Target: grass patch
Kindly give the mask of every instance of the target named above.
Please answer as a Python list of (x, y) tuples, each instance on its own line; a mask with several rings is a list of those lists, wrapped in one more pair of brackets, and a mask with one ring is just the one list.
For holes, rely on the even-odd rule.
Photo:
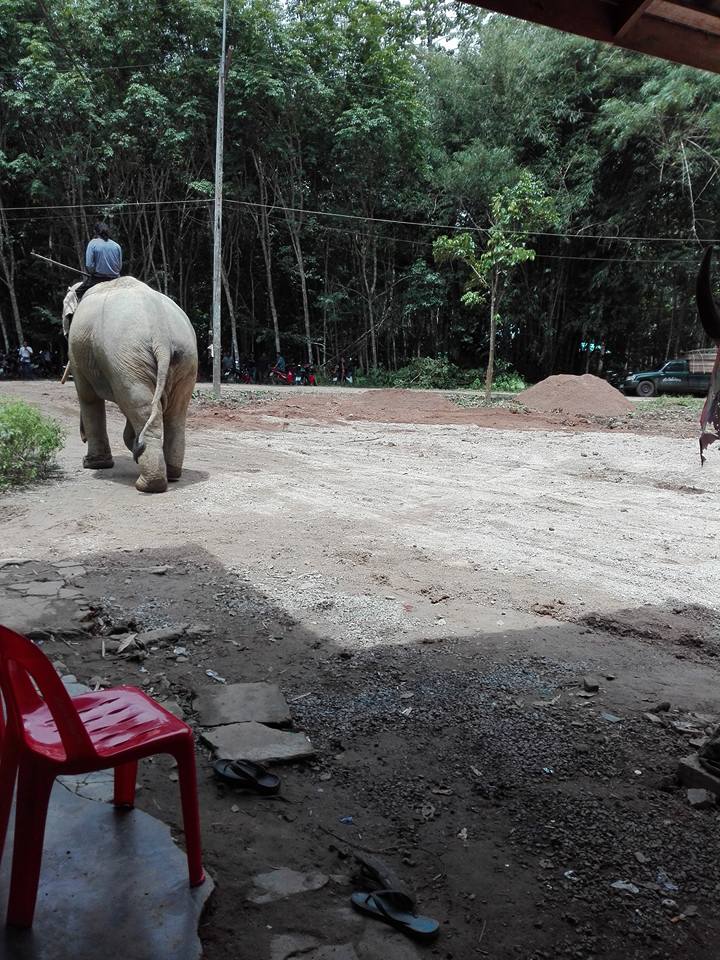
[(645, 401), (640, 407), (640, 409), (652, 412), (661, 411), (684, 410), (696, 411), (699, 416), (705, 401), (705, 397), (687, 396), (674, 396), (665, 395)]
[(192, 393), (192, 401), (201, 406), (209, 406), (238, 407), (245, 406), (255, 403), (262, 403), (277, 399), (277, 395), (271, 391), (259, 390), (240, 390), (236, 389), (223, 391), (220, 399), (216, 399), (210, 390), (196, 390)]
[(449, 395), (448, 399), (452, 402), (461, 407), (471, 409), (484, 408), (488, 409), (493, 408), (502, 408), (514, 413), (522, 413), (529, 412), (528, 408), (519, 402), (515, 398), (501, 397), (491, 397), (489, 401), (486, 401), (484, 395), (479, 393), (459, 393)]
[(23, 401), (0, 397), (0, 491), (49, 477), (56, 468), (55, 457), (64, 444), (65, 436), (59, 423), (42, 415), (33, 407)]

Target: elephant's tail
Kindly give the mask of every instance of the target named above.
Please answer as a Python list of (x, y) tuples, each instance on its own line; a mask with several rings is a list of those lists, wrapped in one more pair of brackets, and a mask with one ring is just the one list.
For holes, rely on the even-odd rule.
[(171, 354), (169, 350), (160, 346), (152, 346), (157, 365), (157, 375), (156, 386), (151, 405), (149, 417), (133, 444), (133, 457), (136, 464), (146, 447), (145, 438), (146, 432), (161, 427), (163, 417), (162, 400), (167, 382), (171, 359)]

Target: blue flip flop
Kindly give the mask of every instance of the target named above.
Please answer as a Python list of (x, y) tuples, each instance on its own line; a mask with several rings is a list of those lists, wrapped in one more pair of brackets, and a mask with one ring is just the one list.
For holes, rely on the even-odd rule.
[(359, 912), (388, 924), (410, 937), (424, 941), (434, 940), (439, 932), (439, 922), (431, 918), (417, 915), (414, 911), (414, 903), (408, 895), (400, 891), (385, 890), (370, 892), (354, 892), (351, 897), (351, 905)]

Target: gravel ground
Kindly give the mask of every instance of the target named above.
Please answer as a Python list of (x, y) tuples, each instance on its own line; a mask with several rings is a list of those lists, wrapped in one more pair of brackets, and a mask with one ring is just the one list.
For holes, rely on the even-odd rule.
[[(1, 392), (27, 396), (67, 424), (71, 436), (62, 458), (63, 478), (0, 500), (5, 555), (75, 560), (87, 570), (82, 586), (98, 611), (98, 626), (130, 619), (143, 628), (203, 621), (209, 630), (186, 641), (187, 659), (162, 644), (142, 662), (101, 654), (101, 637), (45, 645), (78, 679), (139, 683), (156, 695), (175, 698), (194, 724), (193, 693), (212, 684), (207, 668), (232, 681), (274, 679), (291, 702), (295, 726), (312, 736), (316, 759), (283, 767), (283, 800), (238, 797), (214, 783), (204, 748), (199, 748), (205, 856), (219, 887), (201, 930), (208, 960), (269, 958), (277, 933), (307, 934), (327, 943), (361, 943), (367, 926), (347, 909), (357, 853), (372, 851), (416, 893), (420, 910), (443, 921), (438, 944), (418, 951), (437, 957), (715, 960), (720, 929), (715, 904), (720, 883), (718, 811), (692, 809), (674, 777), (678, 758), (690, 752), (692, 735), (645, 718), (660, 701), (671, 701), (671, 718), (718, 714), (718, 619), (715, 591), (720, 525), (713, 510), (719, 489), (717, 455), (700, 472), (691, 426), (672, 420), (672, 430), (688, 436), (658, 436), (590, 424), (570, 429), (496, 429), (473, 423), (387, 423), (343, 418), (344, 393), (332, 394), (340, 411), (333, 423), (248, 411), (252, 426), (230, 420), (210, 427), (206, 408), (197, 408), (190, 434), (186, 477), (166, 495), (143, 498), (132, 487), (136, 468), (119, 447), (120, 417), (109, 417), (118, 456), (114, 472), (82, 472), (73, 392), (53, 384), (4, 384)], [(326, 874), (324, 888), (260, 907), (245, 902), (253, 875), (281, 866)], [(181, 832), (173, 770), (163, 761), (142, 765), (140, 805)], [(362, 960), (415, 957), (390, 937), (372, 953), (357, 945)], [(588, 675), (599, 680), (596, 695), (582, 689)], [(170, 567), (163, 575), (147, 575), (156, 564)]]

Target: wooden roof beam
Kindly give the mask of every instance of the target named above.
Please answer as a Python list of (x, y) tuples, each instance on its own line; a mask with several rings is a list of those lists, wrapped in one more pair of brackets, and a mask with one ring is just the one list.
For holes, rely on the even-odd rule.
[(618, 43), (622, 42), (622, 39), (630, 34), (642, 16), (650, 6), (653, 0), (625, 0), (625, 2), (619, 4), (617, 13), (615, 16), (615, 39)]
[[(720, 73), (720, 36), (653, 16), (649, 8), (642, 10), (632, 9), (638, 5), (630, 0), (622, 6), (601, 0), (469, 0), (475, 5), (496, 12), (597, 40), (613, 43), (624, 48), (697, 68)], [(622, 26), (628, 22), (629, 17), (632, 21), (625, 31)], [(620, 13), (617, 21), (614, 17), (624, 9), (625, 17)]]

